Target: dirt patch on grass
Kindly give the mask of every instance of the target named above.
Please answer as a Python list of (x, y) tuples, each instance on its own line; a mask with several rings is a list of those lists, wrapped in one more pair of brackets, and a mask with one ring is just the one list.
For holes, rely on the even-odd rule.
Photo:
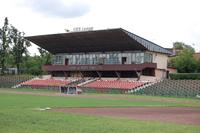
[(118, 108), (110, 108), (105, 107), (107, 108), (62, 108), (54, 109), (54, 111), (70, 113), (84, 114), (88, 115), (99, 116), (107, 116), (123, 118), (128, 118), (138, 120), (152, 121), (170, 122), (180, 124), (199, 125), (200, 125), (200, 109), (187, 108), (167, 107), (138, 107)]

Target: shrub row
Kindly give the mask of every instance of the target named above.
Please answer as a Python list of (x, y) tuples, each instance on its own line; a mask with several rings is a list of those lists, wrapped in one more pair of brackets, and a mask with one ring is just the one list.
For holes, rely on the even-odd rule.
[(196, 80), (200, 80), (200, 73), (170, 73), (169, 75), (170, 79), (175, 80), (190, 80), (188, 79)]

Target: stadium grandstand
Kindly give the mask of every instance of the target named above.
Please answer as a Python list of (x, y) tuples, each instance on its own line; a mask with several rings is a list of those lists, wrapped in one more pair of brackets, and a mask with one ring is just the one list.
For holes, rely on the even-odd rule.
[[(78, 87), (83, 91), (95, 89), (99, 91), (106, 90), (119, 90), (124, 93), (148, 83), (153, 79), (155, 80), (159, 80), (167, 77), (168, 72), (167, 67), (167, 63), (168, 57), (171, 53), (171, 52), (160, 46), (139, 36), (132, 33), (121, 28), (116, 29), (111, 29), (91, 31), (86, 31), (72, 32), (56, 34), (33, 36), (25, 37), (30, 41), (48, 51), (54, 55), (51, 65), (44, 65), (43, 70), (49, 73), (53, 77), (64, 77), (66, 81), (70, 78), (74, 78), (75, 82), (66, 84), (66, 86), (74, 87), (74, 86)], [(69, 89), (67, 88), (62, 90), (64, 92)], [(30, 85), (30, 83), (26, 83), (22, 85)], [(141, 77), (146, 77), (145, 80)], [(36, 83), (40, 83), (37, 80)]]
[(53, 54), (52, 64), (42, 66), (43, 70), (50, 74), (39, 78), (37, 77), (19, 77), (21, 76), (4, 77), (0, 79), (1, 86), (3, 85), (7, 85), (7, 87), (18, 88), (47, 89), (53, 89), (60, 90), (60, 92), (70, 94), (75, 94), (83, 92), (92, 93), (126, 93), (150, 95), (169, 96), (191, 97), (200, 96), (200, 80), (174, 80), (166, 79), (169, 73), (174, 72), (176, 73), (176, 68), (167, 68), (168, 57), (172, 55), (172, 52), (154, 43), (132, 33), (120, 28), (116, 29), (112, 29), (91, 31), (86, 31), (72, 32), (57, 34), (44, 35), (25, 37), (30, 41), (45, 49)]
[(112, 29), (92, 31), (76, 32), (63, 33), (61, 34), (44, 35), (27, 37), (27, 39), (41, 47), (45, 49), (54, 55), (54, 58), (51, 65), (44, 65), (42, 69), (48, 72), (53, 76), (68, 77), (115, 77), (121, 78), (130, 77), (137, 77), (140, 75), (154, 76), (158, 78), (162, 78), (166, 77), (168, 55), (171, 54), (168, 50), (156, 44), (123, 29), (119, 28), (120, 29)]

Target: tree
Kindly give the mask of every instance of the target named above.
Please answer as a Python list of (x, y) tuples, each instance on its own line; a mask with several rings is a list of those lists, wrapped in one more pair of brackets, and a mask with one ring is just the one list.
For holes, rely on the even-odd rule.
[(52, 54), (47, 51), (44, 49), (40, 47), (39, 46), (38, 50), (40, 54), (39, 58), (40, 62), (40, 63), (39, 67), (40, 65), (39, 69), (40, 68), (42, 73), (40, 74), (44, 73), (42, 70), (42, 65), (49, 64), (51, 64), (52, 58)]
[(199, 72), (200, 66), (200, 61), (197, 61), (193, 55), (195, 51), (193, 47), (182, 42), (175, 42), (174, 44), (173, 42), (173, 47), (177, 50), (179, 50), (177, 55), (176, 56), (171, 58), (168, 63), (168, 66), (172, 67), (176, 67), (178, 71), (178, 72), (183, 73)]
[(44, 49), (40, 47), (39, 46), (38, 50), (40, 54), (41, 58), (41, 61), (43, 65), (46, 64), (51, 64), (52, 56), (49, 52)]
[(194, 48), (192, 46), (188, 45), (183, 42), (174, 42), (173, 45), (174, 48), (178, 50), (189, 49), (193, 50), (194, 52)]
[(171, 59), (172, 66), (175, 66), (177, 68), (178, 72), (183, 73), (188, 73), (195, 72), (196, 70), (196, 65), (195, 58), (193, 56), (194, 51), (191, 49), (185, 48), (178, 56), (173, 58), (174, 59)]
[(14, 26), (11, 26), (11, 37), (12, 43), (13, 47), (12, 45), (12, 50), (11, 52), (13, 56), (14, 60), (14, 62), (16, 65), (18, 73), (22, 73), (21, 72), (20, 66), (23, 61), (23, 55), (27, 55), (28, 53), (28, 52), (27, 48), (31, 46), (30, 42), (25, 39), (24, 37), (25, 33), (23, 32), (18, 31)]
[(22, 57), (27, 61), (22, 64), (24, 69), (26, 69), (23, 71), (27, 74), (36, 75), (41, 75), (43, 71), (42, 72), (41, 65), (42, 65), (41, 62), (41, 57), (36, 55), (34, 56), (30, 56)]
[(174, 42), (173, 44), (173, 48), (181, 50), (183, 50), (184, 47), (182, 47), (186, 44), (182, 42)]
[(6, 67), (5, 63), (6, 65), (6, 57), (8, 53), (9, 45), (9, 44), (11, 41), (10, 34), (10, 30), (8, 20), (6, 16), (3, 27), (2, 28), (1, 30), (0, 28), (0, 62), (1, 74), (4, 75), (5, 73)]
[(196, 68), (197, 70), (196, 71), (200, 73), (200, 58), (196, 60)]

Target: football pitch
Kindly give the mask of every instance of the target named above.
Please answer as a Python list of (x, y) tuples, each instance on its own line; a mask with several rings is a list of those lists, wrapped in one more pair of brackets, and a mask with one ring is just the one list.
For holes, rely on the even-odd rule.
[[(198, 119), (200, 116), (200, 100), (192, 98), (175, 98), (163, 97), (141, 96), (132, 95), (110, 94), (97, 94), (65, 95), (61, 95), (55, 91), (36, 90), (26, 89), (0, 89), (0, 133), (60, 133), (64, 132), (69, 133), (128, 133), (132, 132), (137, 133), (200, 133), (200, 125)], [(174, 117), (178, 120), (162, 120), (166, 116), (171, 117), (168, 110), (163, 112), (164, 109), (173, 109), (172, 113), (173, 115), (175, 110), (177, 114)], [(190, 116), (195, 118), (190, 122), (176, 122), (181, 121), (181, 119), (188, 116), (188, 117), (194, 112), (195, 116)], [(136, 114), (138, 109), (141, 116), (145, 116), (152, 119), (145, 119), (144, 117), (141, 119), (137, 116), (130, 117), (131, 113)], [(153, 111), (150, 113), (142, 112), (144, 108)], [(182, 110), (186, 110), (186, 114), (181, 117)], [(157, 114), (162, 117), (156, 120)], [(169, 114), (158, 114), (167, 112)], [(48, 110), (41, 110), (46, 108)], [(156, 109), (162, 109), (161, 111)]]

